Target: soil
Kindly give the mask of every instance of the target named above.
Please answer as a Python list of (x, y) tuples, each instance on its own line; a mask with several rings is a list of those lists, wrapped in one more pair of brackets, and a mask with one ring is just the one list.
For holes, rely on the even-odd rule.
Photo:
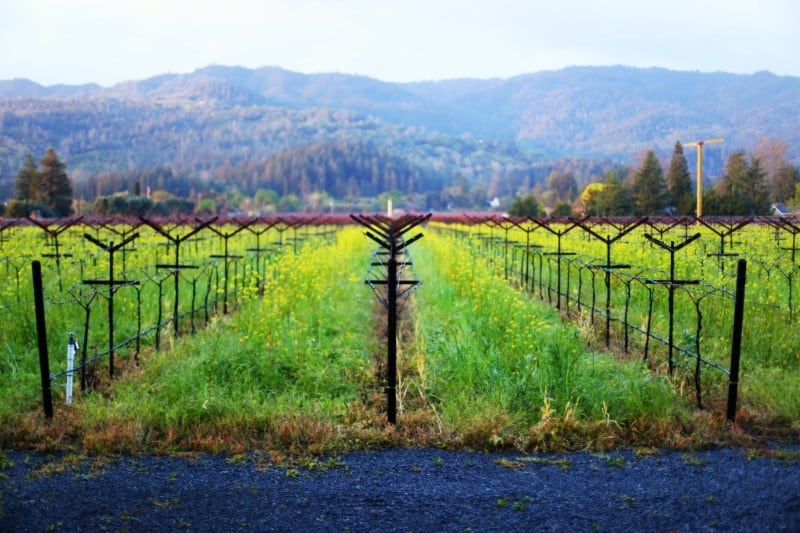
[(4, 452), (13, 465), (0, 471), (0, 531), (169, 531), (173, 530), (220, 531), (760, 531), (800, 531), (800, 444), (781, 447), (790, 453), (729, 447), (706, 451), (672, 451), (547, 454), (492, 454), (424, 449), (400, 449), (358, 452), (286, 466), (275, 466), (267, 456), (253, 455), (228, 457), (216, 455), (168, 456), (141, 455), (110, 458), (77, 457), (18, 451)]

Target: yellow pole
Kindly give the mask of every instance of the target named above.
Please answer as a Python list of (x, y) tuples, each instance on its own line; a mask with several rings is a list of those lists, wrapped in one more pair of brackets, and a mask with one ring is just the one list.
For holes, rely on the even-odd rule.
[(688, 143), (684, 146), (697, 146), (697, 188), (696, 211), (696, 217), (702, 217), (702, 199), (703, 191), (702, 187), (703, 185), (702, 181), (703, 155), (703, 146), (707, 143), (720, 143), (725, 141), (721, 138), (716, 138), (712, 139), (708, 139), (700, 141)]

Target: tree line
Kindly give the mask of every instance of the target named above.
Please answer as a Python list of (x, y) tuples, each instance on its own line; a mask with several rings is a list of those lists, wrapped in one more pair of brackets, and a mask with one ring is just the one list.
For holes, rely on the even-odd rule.
[[(551, 168), (502, 169), (500, 164), (488, 182), (457, 175), (449, 179), (444, 174), (426, 170), (369, 143), (338, 141), (312, 144), (279, 152), (259, 162), (224, 163), (208, 173), (177, 171), (165, 166), (92, 175), (74, 184), (67, 176), (65, 166), (53, 149), (49, 149), (36, 166), (32, 154), (27, 155), (15, 181), (16, 197), (6, 208), (5, 216), (25, 216), (35, 212), (45, 217), (62, 217), (77, 212), (104, 215), (147, 215), (257, 213), (281, 211), (315, 211), (332, 209), (361, 211), (382, 209), (388, 196), (396, 207), (414, 210), (502, 210), (514, 215), (570, 215), (576, 213), (599, 216), (658, 215), (693, 215), (697, 197), (682, 144), (676, 141), (666, 172), (653, 149), (641, 155), (638, 166), (607, 165), (604, 173), (597, 173), (599, 167), (572, 163)], [(786, 144), (776, 139), (763, 139), (751, 155), (741, 149), (728, 157), (722, 178), (704, 188), (703, 209), (704, 215), (767, 215), (774, 203), (800, 206), (800, 171), (786, 160)]]
[[(628, 172), (627, 177), (617, 170), (609, 172), (602, 180), (588, 185), (581, 194), (580, 200), (586, 214), (607, 216), (669, 214), (680, 215), (693, 215), (696, 209), (696, 190), (692, 184), (687, 162), (681, 142), (676, 142), (667, 172), (663, 171), (654, 151), (648, 151), (638, 169)], [(759, 155), (748, 155), (745, 150), (739, 150), (730, 155), (725, 164), (725, 172), (712, 187), (705, 189), (702, 200), (704, 215), (768, 215), (774, 203), (800, 204), (800, 171), (783, 157), (786, 151), (785, 144), (773, 139), (760, 146)]]

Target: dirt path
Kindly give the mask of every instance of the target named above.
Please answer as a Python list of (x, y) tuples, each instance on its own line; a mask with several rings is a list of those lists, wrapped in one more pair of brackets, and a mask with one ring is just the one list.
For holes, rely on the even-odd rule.
[(132, 456), (110, 459), (76, 459), (21, 452), (5, 452), (15, 466), (0, 471), (0, 531), (94, 531), (107, 530), (156, 531), (185, 529), (199, 531), (534, 531), (546, 530), (599, 531), (800, 531), (800, 445), (790, 448), (794, 460), (771, 458), (735, 447), (701, 452), (664, 452), (643, 456), (627, 451), (598, 454), (585, 452), (554, 455), (490, 454), (429, 450), (395, 450), (352, 453), (308, 467), (277, 467), (256, 456), (230, 458), (206, 455), (192, 457)]

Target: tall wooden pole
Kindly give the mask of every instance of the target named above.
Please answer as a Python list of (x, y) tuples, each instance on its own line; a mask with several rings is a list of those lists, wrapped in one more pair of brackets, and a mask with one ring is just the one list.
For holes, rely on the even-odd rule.
[(709, 143), (720, 143), (725, 141), (721, 138), (716, 138), (687, 143), (686, 146), (697, 146), (697, 182), (696, 217), (702, 217), (703, 180), (702, 176), (703, 166), (703, 145)]

